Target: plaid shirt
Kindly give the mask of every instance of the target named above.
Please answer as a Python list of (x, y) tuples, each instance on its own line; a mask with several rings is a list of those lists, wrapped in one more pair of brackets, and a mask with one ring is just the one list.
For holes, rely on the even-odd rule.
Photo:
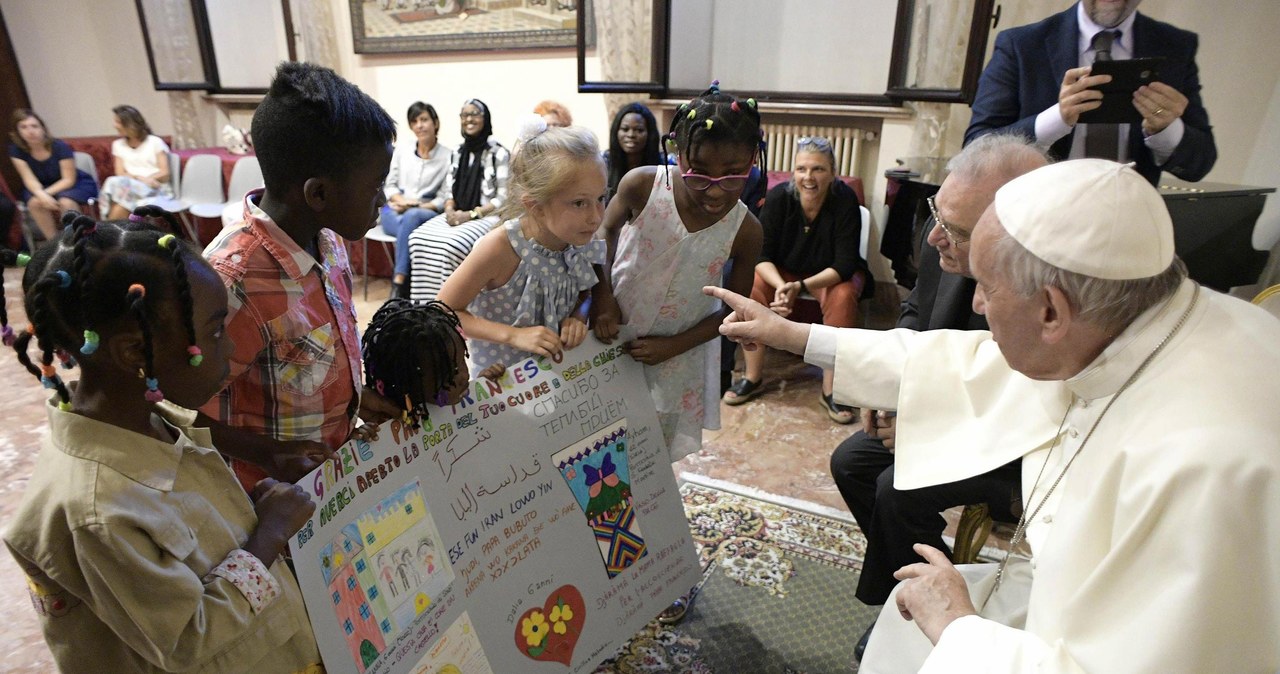
[[(298, 246), (256, 205), (261, 189), (245, 196), (245, 221), (239, 226), (225, 229), (203, 252), (228, 286), (229, 310), (226, 327), (235, 344), (226, 388), (201, 408), (205, 414), (228, 425), (280, 440), (315, 440), (335, 448), (347, 441), (358, 408), (361, 385), (361, 351), (352, 292), (353, 281), (345, 247), (333, 232), (321, 229), (317, 237), (319, 261)], [(266, 474), (257, 467), (234, 460), (233, 467), (247, 489)]]

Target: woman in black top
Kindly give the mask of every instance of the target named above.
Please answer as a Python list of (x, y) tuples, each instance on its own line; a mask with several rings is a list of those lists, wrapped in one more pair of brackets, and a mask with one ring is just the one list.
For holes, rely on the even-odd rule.
[[(798, 144), (792, 181), (777, 186), (768, 192), (760, 218), (764, 233), (763, 250), (756, 268), (752, 298), (783, 316), (789, 315), (801, 293), (811, 295), (820, 303), (824, 324), (837, 327), (852, 327), (856, 324), (858, 300), (869, 276), (867, 266), (860, 254), (861, 214), (857, 195), (852, 188), (835, 178), (833, 148), (825, 137), (801, 138)], [(734, 384), (724, 395), (724, 402), (731, 405), (743, 404), (761, 392), (764, 350), (743, 351), (746, 367), (745, 377)], [(853, 409), (832, 401), (832, 371), (824, 371), (821, 403), (830, 418), (837, 423), (846, 424), (854, 421)]]

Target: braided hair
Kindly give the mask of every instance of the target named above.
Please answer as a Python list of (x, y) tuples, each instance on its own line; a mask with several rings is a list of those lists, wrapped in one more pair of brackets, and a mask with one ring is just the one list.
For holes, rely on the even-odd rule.
[[(92, 359), (101, 341), (98, 331), (104, 326), (114, 326), (121, 317), (132, 317), (142, 332), (145, 364), (143, 373), (148, 385), (147, 399), (155, 402), (163, 399), (152, 372), (153, 358), (154, 315), (165, 315), (158, 303), (176, 299), (183, 327), (190, 340), (191, 365), (199, 365), (199, 350), (195, 345), (191, 292), (185, 265), (202, 258), (193, 247), (151, 226), (144, 216), (132, 216), (127, 221), (99, 222), (77, 213), (68, 213), (63, 217), (63, 231), (55, 246), (42, 247), (28, 265), (23, 279), (24, 303), (31, 325), (13, 341), (20, 363), (47, 387), (56, 389), (62, 407), (69, 408), (70, 394), (52, 364), (56, 356), (69, 365), (73, 360), (60, 354), (78, 352), (81, 358)], [(34, 364), (28, 351), (33, 339), (40, 353), (39, 365)]]
[(760, 164), (764, 164), (766, 148), (761, 127), (761, 120), (757, 103), (754, 98), (740, 99), (720, 91), (718, 80), (699, 96), (678, 107), (673, 117), (667, 137), (668, 145), (674, 144), (677, 153), (687, 158), (703, 143), (722, 143), (741, 146), (760, 152)]
[[(444, 405), (444, 395), (455, 377), (457, 349), (461, 348), (463, 355), (467, 355), (466, 345), (460, 331), (460, 320), (451, 308), (438, 300), (422, 303), (396, 298), (388, 301), (374, 314), (362, 338), (362, 352), (366, 375), (366, 384), (400, 406), (410, 426), (416, 429), (427, 416), (426, 404)], [(424, 379), (424, 368), (430, 376), (430, 381)]]
[[(16, 335), (9, 324), (6, 304), (4, 300), (3, 287), (3, 275), (0, 273), (0, 335), (5, 346), (12, 346), (16, 339)], [(7, 266), (15, 265), (24, 268), (30, 261), (30, 256), (0, 247), (0, 264)]]

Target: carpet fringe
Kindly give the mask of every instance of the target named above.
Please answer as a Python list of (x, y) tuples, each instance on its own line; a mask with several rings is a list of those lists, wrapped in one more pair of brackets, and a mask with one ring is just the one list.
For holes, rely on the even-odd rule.
[(856, 525), (854, 518), (846, 511), (829, 507), (824, 505), (790, 497), (773, 494), (756, 488), (688, 472), (680, 472), (679, 481), (687, 482), (786, 507)]

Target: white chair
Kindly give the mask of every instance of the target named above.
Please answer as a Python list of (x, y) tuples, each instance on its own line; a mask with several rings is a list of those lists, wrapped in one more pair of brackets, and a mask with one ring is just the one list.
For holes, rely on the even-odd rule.
[[(195, 206), (213, 204), (218, 208), (213, 217), (216, 217), (226, 199), (222, 183), (222, 167), (221, 160), (217, 155), (199, 154), (189, 158), (180, 180), (173, 184), (179, 185), (176, 191), (177, 199), (152, 202), (156, 205), (178, 214), (192, 242), (199, 242), (198, 231), (193, 220), (186, 215)], [(176, 155), (171, 153), (171, 166)]]
[(87, 153), (79, 151), (74, 151), (74, 160), (76, 168), (85, 172), (92, 177), (95, 185), (100, 185), (96, 164), (92, 156)]
[[(98, 176), (96, 164), (93, 158), (90, 154), (84, 152), (76, 151), (74, 154), (74, 161), (77, 169), (81, 170), (88, 174), (93, 180), (96, 190), (100, 191), (100, 184)], [(86, 203), (89, 209), (89, 215), (95, 219), (99, 216), (98, 209), (98, 198), (95, 196), (89, 199)]]
[(363, 270), (364, 284), (363, 297), (366, 302), (368, 298), (369, 278), (368, 270), (369, 264), (368, 242), (371, 240), (381, 244), (383, 251), (390, 259), (394, 260), (394, 251), (393, 246), (396, 241), (396, 237), (386, 232), (380, 223), (367, 232), (362, 241), (363, 251)]
[(169, 164), (169, 181), (175, 195), (171, 198), (160, 198), (152, 199), (148, 203), (178, 215), (186, 207), (180, 202), (181, 176), (181, 162), (179, 156), (171, 150), (168, 154)]
[(219, 218), (229, 206), (237, 207), (237, 218), (241, 201), (247, 192), (262, 187), (264, 183), (260, 165), (256, 156), (246, 156), (239, 159), (233, 167), (225, 202), (221, 203), (193, 204), (190, 209), (190, 213), (195, 216), (205, 218)]
[[(868, 252), (871, 228), (871, 217), (869, 209), (865, 206), (860, 205), (861, 224), (860, 237), (860, 256), (865, 262), (868, 258)], [(867, 282), (874, 282), (873, 279), (867, 279)]]
[(240, 202), (228, 202), (221, 212), (221, 221), (223, 229), (234, 226), (243, 220), (243, 204)]

